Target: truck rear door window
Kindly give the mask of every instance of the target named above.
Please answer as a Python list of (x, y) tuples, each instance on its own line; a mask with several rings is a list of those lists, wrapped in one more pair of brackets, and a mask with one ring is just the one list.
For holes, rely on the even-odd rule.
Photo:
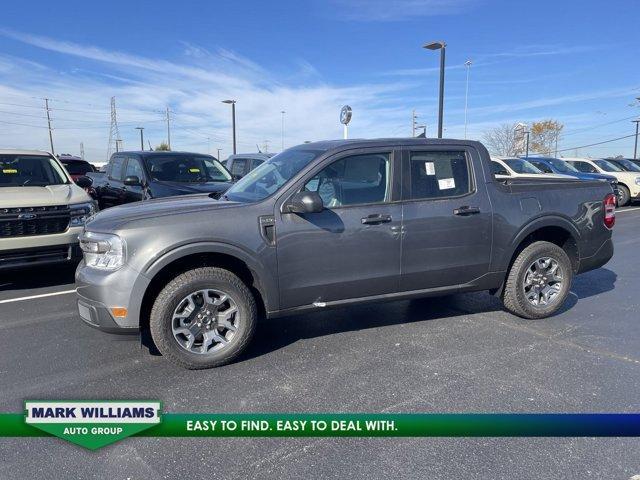
[(231, 175), (242, 176), (245, 174), (245, 170), (247, 162), (247, 159), (243, 158), (236, 158), (238, 159), (233, 159), (232, 164), (231, 171)]
[(465, 195), (471, 191), (470, 175), (468, 162), (464, 151), (435, 151), (431, 152), (411, 152), (410, 157), (410, 170), (411, 180), (410, 199), (430, 199), (454, 197)]

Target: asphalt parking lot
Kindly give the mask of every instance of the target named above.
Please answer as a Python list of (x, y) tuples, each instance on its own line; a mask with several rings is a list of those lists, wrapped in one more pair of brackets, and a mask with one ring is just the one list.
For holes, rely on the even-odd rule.
[[(165, 411), (178, 412), (638, 412), (640, 401), (640, 290), (637, 283), (640, 270), (640, 207), (619, 210), (614, 235), (616, 255), (605, 267), (578, 277), (563, 312), (547, 320), (527, 321), (503, 312), (498, 301), (484, 293), (348, 308), (274, 320), (260, 324), (254, 343), (238, 363), (206, 371), (185, 371), (140, 347), (136, 337), (108, 335), (84, 326), (76, 317), (73, 270), (51, 268), (6, 276), (0, 282), (0, 411), (21, 411), (23, 399), (132, 398), (163, 400)], [(57, 439), (3, 439), (0, 443), (0, 478), (96, 478), (108, 471), (111, 478), (166, 478), (179, 474), (185, 478), (377, 478), (381, 476), (416, 478), (592, 478), (627, 479), (640, 472), (640, 439), (551, 438), (403, 439), (184, 439), (132, 438), (92, 453)]]

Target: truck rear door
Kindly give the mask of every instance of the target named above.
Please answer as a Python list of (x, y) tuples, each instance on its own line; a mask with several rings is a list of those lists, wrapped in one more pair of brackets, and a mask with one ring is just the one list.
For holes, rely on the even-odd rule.
[(403, 224), (401, 264), (400, 291), (410, 291), (469, 283), (488, 272), (491, 258), (492, 222), (492, 210), (485, 183), (479, 153), (473, 148), (457, 145), (444, 146), (406, 147), (403, 151)]

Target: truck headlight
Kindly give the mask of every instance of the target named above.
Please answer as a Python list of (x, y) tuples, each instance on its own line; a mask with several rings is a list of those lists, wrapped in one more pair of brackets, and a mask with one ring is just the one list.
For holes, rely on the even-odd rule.
[(635, 180), (635, 184), (640, 186), (640, 177), (636, 177)]
[(85, 232), (79, 237), (80, 247), (83, 252), (86, 265), (97, 269), (111, 271), (116, 270), (124, 264), (125, 250), (125, 246), (124, 242), (118, 235), (90, 232)]
[(88, 218), (96, 213), (97, 209), (95, 203), (96, 202), (88, 202), (84, 203), (74, 204), (70, 205), (70, 222), (69, 226), (72, 227), (83, 226)]

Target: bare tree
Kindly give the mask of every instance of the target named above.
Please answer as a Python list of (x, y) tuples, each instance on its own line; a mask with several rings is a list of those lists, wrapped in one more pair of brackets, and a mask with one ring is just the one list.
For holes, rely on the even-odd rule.
[(518, 124), (516, 123), (504, 123), (484, 133), (483, 138), (484, 143), (488, 150), (493, 154), (505, 156), (515, 156), (522, 153), (522, 143), (518, 136), (517, 128)]

